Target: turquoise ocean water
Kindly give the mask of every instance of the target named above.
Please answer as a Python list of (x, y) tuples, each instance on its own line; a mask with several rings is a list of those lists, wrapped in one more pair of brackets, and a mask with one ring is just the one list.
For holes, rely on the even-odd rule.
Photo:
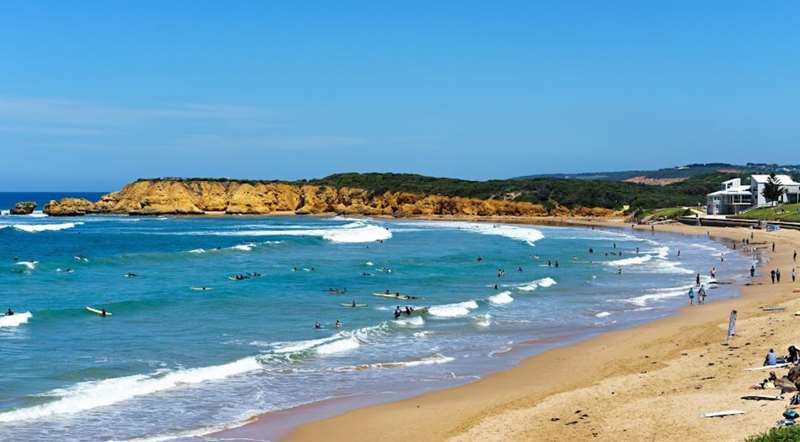
[[(719, 281), (735, 282), (748, 273), (750, 260), (707, 238), (633, 231), (467, 223), (300, 217), (227, 217), (223, 218), (115, 217), (56, 218), (0, 215), (0, 309), (13, 308), (18, 314), (0, 318), (0, 432), (4, 441), (75, 440), (187, 439), (267, 411), (356, 394), (380, 394), (389, 399), (471, 381), (546, 348), (668, 315), (686, 303), (685, 293), (699, 272), (707, 285), (709, 268), (716, 267)], [(735, 286), (724, 284), (709, 290), (709, 301), (736, 295)], [(397, 305), (427, 308), (421, 315), (393, 317)], [(414, 295), (419, 299), (395, 300), (372, 295), (386, 290)], [(86, 305), (107, 309), (114, 316), (102, 318), (85, 310)], [(354, 302), (368, 306), (354, 309), (341, 306)], [(257, 274), (242, 280), (231, 278), (236, 274)]]

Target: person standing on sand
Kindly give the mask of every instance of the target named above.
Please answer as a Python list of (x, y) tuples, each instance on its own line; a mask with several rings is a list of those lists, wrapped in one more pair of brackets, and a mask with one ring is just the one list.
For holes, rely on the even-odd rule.
[(795, 283), (796, 279), (796, 272), (795, 268), (792, 268), (791, 274), (792, 282)]
[(776, 282), (779, 283), (780, 283), (781, 275), (781, 273), (779, 269), (776, 269)]
[(770, 271), (772, 285), (773, 284), (775, 283), (776, 273), (774, 269)]
[(732, 310), (732, 311), (729, 318), (729, 322), (727, 335), (727, 339), (731, 339), (730, 338), (735, 336), (735, 329), (737, 316), (737, 312), (736, 310)]
[(754, 278), (755, 273), (755, 269), (754, 265), (751, 265), (750, 272), (750, 277), (751, 279)]
[(793, 256), (793, 262), (796, 262), (797, 255), (797, 251), (795, 250), (794, 249)]
[(706, 291), (703, 285), (701, 285), (699, 290), (698, 293), (698, 304), (704, 304), (706, 296)]
[(695, 294), (693, 288), (690, 287), (688, 292), (689, 302), (690, 305), (693, 305), (693, 302)]

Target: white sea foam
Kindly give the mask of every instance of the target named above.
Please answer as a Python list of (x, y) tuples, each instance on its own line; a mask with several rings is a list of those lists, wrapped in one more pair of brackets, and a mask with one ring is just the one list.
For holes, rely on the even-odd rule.
[(416, 327), (423, 326), (425, 323), (424, 319), (420, 316), (416, 316), (406, 319), (398, 319), (393, 321), (396, 325), (406, 327)]
[(611, 313), (606, 311), (605, 311), (594, 314), (596, 315), (594, 316), (600, 318), (606, 317), (611, 315)]
[(51, 224), (14, 224), (13, 227), (17, 230), (26, 232), (30, 233), (34, 233), (48, 231), (57, 231), (74, 228), (78, 225), (82, 225), (82, 222), (69, 223)]
[(446, 364), (455, 360), (454, 358), (438, 354), (417, 360), (394, 362), (383, 362), (342, 367), (338, 368), (337, 371), (356, 371), (370, 369), (381, 369), (406, 368), (430, 365)]
[(34, 270), (38, 264), (40, 262), (36, 261), (19, 261), (14, 264), (17, 265), (23, 266), (30, 270)]
[(320, 237), (328, 241), (336, 243), (360, 243), (380, 241), (389, 239), (393, 236), (390, 230), (380, 226), (358, 222), (348, 224), (336, 227), (321, 229), (282, 229), (278, 226), (274, 229), (260, 230), (219, 231), (207, 232), (198, 232), (176, 233), (177, 234), (202, 235), (231, 236), (307, 236)]
[(504, 291), (489, 297), (487, 299), (490, 303), (498, 305), (503, 304), (507, 304), (513, 302), (514, 298), (511, 296), (509, 291)]
[(242, 251), (252, 251), (256, 244), (252, 243), (249, 243), (245, 244), (241, 244), (230, 247), (230, 249)]
[(476, 326), (484, 328), (490, 326), (492, 322), (492, 316), (487, 313), (482, 315), (478, 315), (474, 317)]
[(58, 397), (59, 399), (40, 405), (0, 413), (0, 422), (11, 422), (38, 419), (55, 415), (72, 414), (129, 400), (136, 397), (148, 395), (186, 385), (199, 384), (210, 381), (219, 380), (263, 368), (255, 357), (248, 357), (226, 364), (206, 367), (157, 372), (149, 375), (136, 375), (79, 383), (65, 389), (54, 390), (43, 394), (47, 396)]
[(353, 350), (357, 348), (361, 345), (358, 339), (354, 335), (346, 338), (333, 341), (316, 347), (316, 352), (320, 355), (329, 355)]
[(544, 238), (543, 234), (540, 230), (529, 227), (501, 224), (476, 223), (453, 221), (444, 221), (440, 222), (434, 221), (428, 222), (417, 222), (412, 224), (430, 227), (447, 228), (469, 231), (481, 234), (501, 236), (519, 241), (523, 241), (532, 246), (535, 242)]
[(616, 267), (621, 266), (636, 265), (643, 264), (651, 260), (654, 256), (646, 254), (627, 258), (609, 261), (606, 262), (607, 265)]
[(511, 285), (511, 287), (515, 287), (517, 290), (524, 291), (533, 291), (539, 288), (545, 288), (550, 287), (558, 283), (551, 277), (546, 277), (541, 279), (536, 280), (526, 283), (515, 285)]
[(684, 296), (688, 296), (688, 289), (694, 287), (694, 285), (687, 285), (683, 286), (647, 290), (645, 294), (636, 297), (625, 299), (623, 301), (642, 307), (646, 306), (653, 302), (657, 302), (666, 299)]
[(477, 304), (473, 299), (465, 302), (450, 304), (432, 306), (428, 309), (428, 313), (433, 316), (447, 318), (467, 316), (471, 310), (479, 308)]
[(206, 250), (202, 248), (196, 248), (198, 249), (193, 249), (188, 251), (188, 253), (198, 254), (202, 254), (206, 253)]
[(20, 313), (16, 313), (12, 315), (4, 316), (0, 316), (0, 327), (16, 327), (23, 324), (27, 323), (32, 316), (31, 312), (22, 312)]

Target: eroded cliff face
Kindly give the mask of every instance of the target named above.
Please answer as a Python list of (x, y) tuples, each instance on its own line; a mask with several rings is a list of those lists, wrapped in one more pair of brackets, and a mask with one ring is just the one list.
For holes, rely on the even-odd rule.
[(549, 211), (539, 204), (501, 200), (483, 200), (433, 195), (421, 195), (399, 192), (371, 193), (363, 189), (261, 182), (194, 180), (140, 180), (126, 186), (120, 191), (105, 195), (96, 203), (70, 198), (59, 201), (51, 201), (43, 210), (50, 215), (79, 215), (87, 213), (146, 215), (162, 215), (171, 214), (194, 215), (213, 213), (236, 214), (274, 214), (278, 213), (311, 214), (335, 213), (357, 215), (382, 215), (399, 217), (444, 215), (459, 216), (535, 216), (579, 214), (585, 216), (608, 216), (614, 212), (607, 209), (573, 209), (557, 208)]

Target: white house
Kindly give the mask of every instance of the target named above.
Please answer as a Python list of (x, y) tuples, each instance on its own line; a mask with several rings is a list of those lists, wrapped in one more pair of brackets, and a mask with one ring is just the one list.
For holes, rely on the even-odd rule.
[[(770, 204), (763, 195), (764, 188), (769, 179), (769, 175), (751, 175), (749, 185), (743, 185), (740, 178), (728, 180), (723, 182), (720, 190), (707, 195), (707, 213), (713, 215), (737, 214), (750, 208), (766, 206)], [(789, 175), (775, 175), (784, 192), (778, 203), (795, 203), (800, 202), (800, 183), (795, 182)]]
[[(795, 203), (800, 202), (800, 183), (795, 182), (789, 175), (775, 175), (784, 192), (778, 203)], [(751, 190), (753, 194), (756, 207), (766, 206), (770, 204), (763, 196), (763, 191), (765, 186), (769, 179), (769, 175), (751, 175)]]

